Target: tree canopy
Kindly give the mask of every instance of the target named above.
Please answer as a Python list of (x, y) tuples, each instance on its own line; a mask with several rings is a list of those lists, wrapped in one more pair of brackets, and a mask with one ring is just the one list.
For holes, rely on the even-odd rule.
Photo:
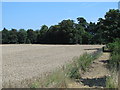
[(5, 27), (0, 33), (2, 33), (2, 40), (1, 40), (3, 44), (23, 44), (27, 43), (38, 44), (45, 44), (43, 43), (50, 44), (104, 44), (109, 43), (114, 41), (114, 39), (119, 38), (120, 40), (120, 11), (117, 9), (111, 9), (105, 14), (104, 18), (99, 18), (98, 22), (97, 23), (91, 22), (88, 23), (84, 17), (78, 17), (77, 19), (78, 23), (75, 23), (74, 20), (69, 20), (71, 19), (60, 21), (57, 25), (53, 25), (49, 27), (45, 25), (41, 26), (42, 27), (38, 30), (29, 29), (27, 30), (22, 29), (18, 30), (15, 29), (7, 30)]

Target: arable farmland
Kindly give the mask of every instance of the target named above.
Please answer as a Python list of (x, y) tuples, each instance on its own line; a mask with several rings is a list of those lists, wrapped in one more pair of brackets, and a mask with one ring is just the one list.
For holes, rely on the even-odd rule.
[(16, 45), (12, 44), (11, 45), (7, 44), (9, 45), (1, 45), (0, 47), (2, 47), (2, 69), (3, 73), (2, 74), (3, 82), (5, 83), (11, 81), (14, 83), (14, 82), (21, 81), (25, 79), (28, 79), (34, 77), (38, 77), (42, 74), (53, 71), (54, 70), (57, 68), (61, 67), (61, 66), (66, 64), (73, 60), (73, 57), (78, 56), (79, 56), (85, 52), (91, 53), (97, 50), (97, 49), (102, 47), (104, 45), (45, 45), (23, 44), (25, 45), (20, 44)]

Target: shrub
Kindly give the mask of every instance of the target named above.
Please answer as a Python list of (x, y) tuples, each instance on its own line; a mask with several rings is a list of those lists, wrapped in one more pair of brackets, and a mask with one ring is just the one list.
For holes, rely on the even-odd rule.
[(120, 39), (119, 39), (115, 40), (115, 42), (111, 43), (110, 43), (107, 45), (109, 49), (113, 50), (112, 51), (109, 64), (108, 63), (109, 68), (115, 68), (119, 69), (120, 61)]

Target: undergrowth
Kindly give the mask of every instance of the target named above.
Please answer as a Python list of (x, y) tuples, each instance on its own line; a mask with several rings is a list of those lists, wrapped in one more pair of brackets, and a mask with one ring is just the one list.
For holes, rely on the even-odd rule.
[(120, 68), (120, 39), (116, 39), (115, 42), (111, 43), (110, 43), (106, 46), (111, 50), (112, 50), (110, 58), (108, 65), (109, 71), (110, 69), (111, 76), (107, 78), (106, 83), (106, 87), (109, 88), (117, 88), (118, 86), (118, 72)]

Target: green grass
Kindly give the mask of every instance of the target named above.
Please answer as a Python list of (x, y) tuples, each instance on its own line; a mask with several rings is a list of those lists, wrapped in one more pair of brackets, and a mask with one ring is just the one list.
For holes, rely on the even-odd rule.
[(107, 80), (106, 84), (106, 88), (116, 88), (116, 86), (114, 82), (112, 77), (108, 76), (110, 77), (107, 77), (106, 82)]
[(29, 87), (32, 88), (39, 88), (39, 82), (36, 82), (34, 83)]
[(117, 74), (120, 68), (120, 39), (118, 39), (116, 40), (114, 41), (116, 42), (110, 43), (106, 46), (111, 50), (112, 50), (111, 57), (110, 55), (110, 60), (108, 64), (108, 67), (111, 73), (111, 77), (108, 77), (106, 81), (106, 87), (109, 88), (117, 88), (118, 87), (118, 83), (115, 82), (118, 82), (118, 78), (115, 77), (118, 77), (118, 74)]
[(48, 88), (52, 87), (56, 88), (54, 87), (58, 88), (61, 87), (66, 88), (67, 86), (66, 87), (67, 77), (65, 76), (65, 72), (62, 70), (57, 70), (53, 72), (51, 72), (53, 73), (47, 76), (43, 78), (45, 79), (40, 80), (42, 81), (32, 83), (30, 87), (31, 88), (43, 88), (44, 87), (45, 88), (50, 87)]
[(110, 42), (107, 46), (111, 51), (112, 49), (112, 52), (110, 58), (110, 62), (108, 64), (109, 68), (112, 69), (117, 68), (115, 69), (119, 70), (120, 60), (120, 39), (119, 39), (115, 40), (115, 42), (111, 43)]
[(111, 75), (107, 77), (106, 82), (106, 88), (118, 88), (118, 78), (119, 76), (117, 70), (115, 70), (115, 69), (111, 71)]

